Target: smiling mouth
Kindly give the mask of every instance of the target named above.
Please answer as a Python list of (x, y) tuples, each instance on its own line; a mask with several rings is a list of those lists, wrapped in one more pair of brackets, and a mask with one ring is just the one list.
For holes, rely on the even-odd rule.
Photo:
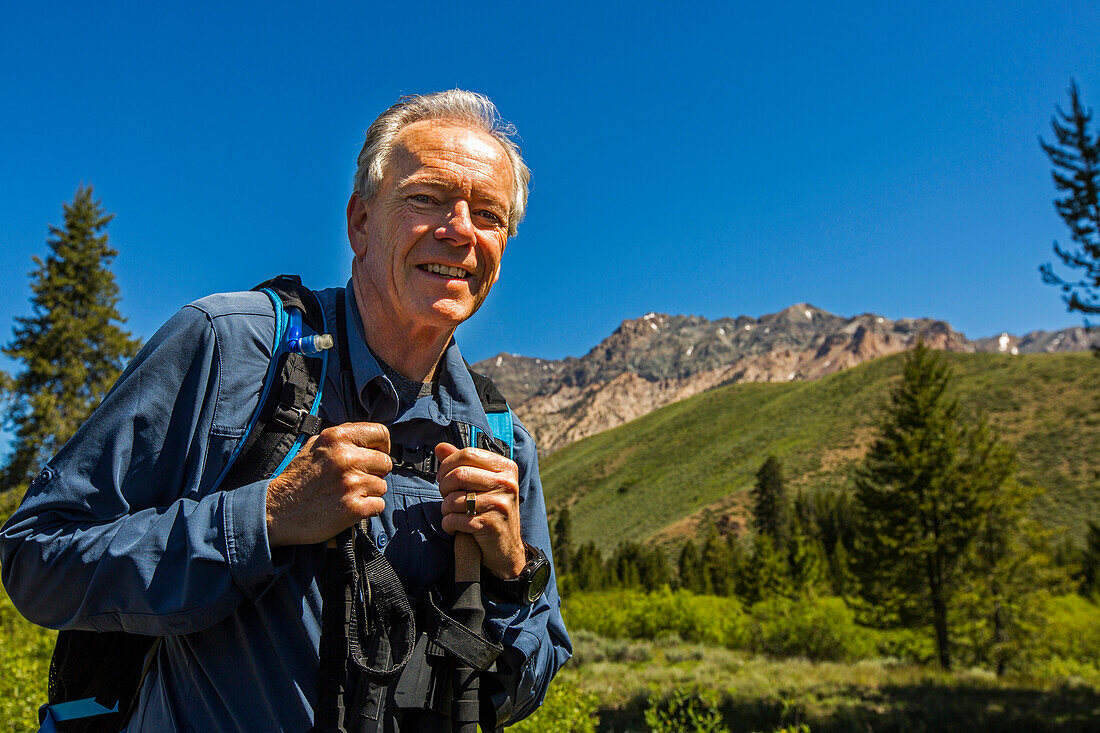
[(465, 279), (469, 277), (470, 273), (465, 269), (458, 267), (454, 267), (432, 263), (433, 264), (417, 265), (418, 269), (431, 273), (451, 278)]

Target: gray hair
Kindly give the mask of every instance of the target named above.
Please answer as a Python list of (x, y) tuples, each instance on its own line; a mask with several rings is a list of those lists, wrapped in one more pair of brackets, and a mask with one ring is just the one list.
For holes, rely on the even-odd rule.
[(458, 89), (454, 89), (423, 95), (403, 96), (372, 123), (367, 132), (365, 142), (358, 156), (358, 166), (354, 181), (354, 192), (364, 199), (369, 199), (377, 192), (391, 157), (394, 140), (403, 128), (413, 123), (425, 120), (452, 120), (488, 134), (501, 144), (510, 162), (513, 176), (513, 191), (508, 223), (509, 236), (514, 236), (525, 213), (530, 173), (517, 145), (511, 138), (517, 134), (514, 126), (501, 118), (493, 102), (485, 95)]

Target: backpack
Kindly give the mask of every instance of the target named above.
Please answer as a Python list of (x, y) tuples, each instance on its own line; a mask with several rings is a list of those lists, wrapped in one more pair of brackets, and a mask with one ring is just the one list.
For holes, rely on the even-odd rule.
[[(255, 286), (272, 300), (276, 317), (273, 349), (257, 407), (214, 486), (231, 489), (280, 474), (307, 440), (328, 425), (318, 415), (328, 363), (327, 350), (332, 344), (319, 300), (296, 276), (282, 275)], [(374, 683), (383, 684), (399, 675), (411, 656), (416, 639), (412, 612), (398, 576), (368, 536), (352, 527), (336, 539), (342, 561), (327, 582), (327, 597), (363, 597), (362, 589), (369, 585), (370, 604), (323, 603), (321, 662), (318, 674), (319, 696), (342, 685), (337, 676), (346, 668), (337, 651), (348, 652)], [(127, 633), (66, 630), (59, 632), (49, 671), (48, 702), (39, 708), (40, 733), (118, 733), (126, 724), (137, 703), (143, 683), (159, 648), (161, 638)], [(512, 412), (490, 379), (469, 369), (497, 442), (470, 426), (464, 426), (466, 444), (487, 448), (512, 457)], [(342, 360), (341, 384), (353, 383), (345, 329), (343, 298), (338, 299), (337, 329)], [(393, 463), (434, 475), (434, 454), (419, 459), (395, 451)], [(379, 633), (386, 648), (382, 668), (369, 666), (362, 649), (379, 647)], [(338, 639), (335, 645), (326, 646), (325, 637)]]

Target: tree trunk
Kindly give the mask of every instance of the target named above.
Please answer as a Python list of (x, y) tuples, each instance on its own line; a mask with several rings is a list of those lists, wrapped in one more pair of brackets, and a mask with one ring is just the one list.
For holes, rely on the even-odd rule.
[(929, 586), (933, 616), (933, 623), (939, 660), (942, 670), (951, 671), (951, 665), (946, 603), (943, 595), (944, 591), (942, 577), (938, 574), (930, 561), (928, 565), (928, 572)]

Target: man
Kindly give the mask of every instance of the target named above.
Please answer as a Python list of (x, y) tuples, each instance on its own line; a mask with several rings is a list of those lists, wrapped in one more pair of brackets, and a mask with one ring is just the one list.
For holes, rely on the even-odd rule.
[[(50, 627), (138, 633), (164, 637), (126, 730), (306, 731), (315, 723), (325, 543), (360, 521), (397, 572), (415, 609), (423, 610), (430, 588), (448, 573), (455, 533), (471, 534), (481, 551), (485, 575), (507, 584), (550, 548), (534, 441), (517, 421), (513, 432), (514, 461), (490, 451), (454, 445), (453, 423), (466, 423), (492, 435), (472, 380), (452, 336), (457, 326), (476, 313), (499, 276), (502, 252), (524, 214), (529, 173), (490, 100), (480, 95), (456, 90), (400, 100), (369, 128), (346, 216), (354, 271), (347, 287), (317, 292), (328, 324), (344, 312), (353, 385), (340, 384), (341, 364), (328, 367), (320, 415), (335, 425), (309, 441), (279, 476), (226, 491), (217, 483), (257, 404), (275, 317), (271, 303), (261, 292), (215, 295), (187, 306), (152, 337), (96, 412), (32, 483), (26, 498), (0, 534), (4, 581), (14, 602), (30, 620)], [(553, 582), (533, 604), (507, 596), (485, 596), (485, 634), (504, 648), (481, 682), (493, 725), (516, 721), (538, 707), (552, 676), (571, 652)], [(413, 709), (395, 682), (385, 693), (382, 711), (364, 711), (352, 730), (432, 729), (440, 720)], [(435, 478), (395, 468), (390, 454), (396, 445), (410, 449), (433, 445), (439, 468)]]

